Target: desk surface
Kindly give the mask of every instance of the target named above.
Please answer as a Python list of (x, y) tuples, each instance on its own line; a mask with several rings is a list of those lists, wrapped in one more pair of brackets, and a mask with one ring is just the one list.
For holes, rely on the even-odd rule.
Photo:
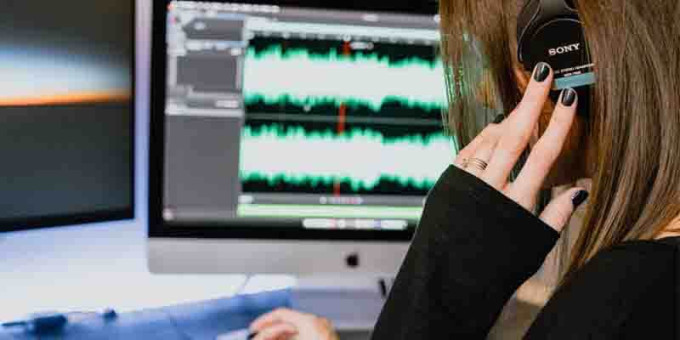
[[(217, 335), (231, 331), (246, 328), (256, 318), (262, 314), (279, 307), (291, 307), (291, 290), (278, 291), (249, 295), (243, 295), (225, 299), (219, 299), (126, 313), (121, 314), (114, 320), (106, 321), (99, 317), (88, 318), (69, 325), (62, 332), (47, 336), (41, 336), (40, 339), (139, 339), (158, 340), (214, 339)], [(11, 339), (36, 339), (34, 335), (27, 334), (18, 329), (4, 331), (0, 329), (0, 340)]]
[(119, 340), (136, 339), (161, 340), (214, 339), (217, 335), (246, 328), (259, 316), (279, 307), (288, 307), (330, 317), (339, 331), (341, 340), (350, 340), (369, 339), (370, 329), (381, 308), (382, 296), (369, 291), (357, 291), (349, 293), (345, 291), (335, 291), (293, 290), (287, 289), (278, 291), (236, 296), (231, 298), (217, 299), (119, 314), (117, 318), (109, 321), (97, 316), (80, 320), (67, 325), (62, 332), (38, 336), (24, 332), (22, 328), (0, 329), (0, 340), (64, 339), (69, 340), (94, 339)]
[[(149, 273), (146, 264), (146, 229), (143, 222), (116, 222), (81, 226), (0, 234), (0, 281), (2, 285), (0, 292), (0, 322), (18, 319), (32, 313), (46, 311), (86, 311), (112, 308), (121, 312), (126, 312), (233, 296), (241, 290), (247, 276), (241, 275), (156, 275)], [(263, 276), (252, 278), (244, 291), (253, 293), (288, 288), (295, 284), (295, 278), (288, 276)]]

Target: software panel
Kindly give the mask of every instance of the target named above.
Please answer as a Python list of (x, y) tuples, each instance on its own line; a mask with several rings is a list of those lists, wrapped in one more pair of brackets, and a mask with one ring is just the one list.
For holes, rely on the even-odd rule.
[(242, 228), (288, 228), (326, 230), (407, 230), (414, 227), (421, 213), (424, 197), (454, 156), (453, 140), (442, 132), (441, 113), (446, 101), (442, 64), (437, 55), (439, 40), (437, 18), (431, 15), (410, 15), (223, 3), (171, 1), (167, 13), (167, 45), (163, 185), (163, 223), (170, 226), (174, 224)]

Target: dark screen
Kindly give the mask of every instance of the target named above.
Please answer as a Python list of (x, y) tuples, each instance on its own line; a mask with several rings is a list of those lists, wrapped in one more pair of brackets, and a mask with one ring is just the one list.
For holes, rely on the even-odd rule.
[(0, 13), (0, 231), (50, 225), (131, 217), (133, 201), (133, 112), (132, 97), (134, 0), (67, 0), (55, 2), (36, 0), (0, 0), (3, 9)]

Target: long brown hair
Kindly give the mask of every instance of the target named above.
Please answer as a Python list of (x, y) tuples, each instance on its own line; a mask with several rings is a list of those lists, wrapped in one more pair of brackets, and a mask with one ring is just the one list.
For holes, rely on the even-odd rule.
[[(654, 239), (680, 214), (680, 2), (673, 0), (574, 0), (584, 25), (584, 30), (596, 71), (597, 82), (593, 89), (589, 120), (581, 124), (587, 135), (587, 150), (581, 150), (593, 181), (590, 202), (562, 278), (568, 278), (601, 250), (625, 241)], [(445, 116), (447, 126), (454, 132), (460, 146), (469, 142), (480, 129), (480, 105), (487, 111), (510, 111), (517, 105), (522, 95), (515, 74), (517, 45), (515, 36), (516, 20), (522, 0), (440, 0), (440, 9), (443, 59), (448, 70), (449, 110)]]

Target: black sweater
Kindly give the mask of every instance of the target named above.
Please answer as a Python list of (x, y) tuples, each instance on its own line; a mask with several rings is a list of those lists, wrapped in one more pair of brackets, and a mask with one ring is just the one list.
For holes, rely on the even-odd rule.
[[(429, 194), (420, 224), (373, 333), (373, 339), (484, 339), (507, 301), (518, 287), (536, 272), (560, 235), (539, 219), (474, 176), (450, 166)], [(570, 282), (555, 293), (533, 323), (525, 337), (531, 339), (598, 339), (623, 338), (674, 339), (676, 326), (680, 324), (675, 312), (679, 296), (675, 278), (678, 272), (677, 257), (680, 238), (669, 238), (658, 241), (642, 241), (626, 242), (601, 252), (581, 269)]]

